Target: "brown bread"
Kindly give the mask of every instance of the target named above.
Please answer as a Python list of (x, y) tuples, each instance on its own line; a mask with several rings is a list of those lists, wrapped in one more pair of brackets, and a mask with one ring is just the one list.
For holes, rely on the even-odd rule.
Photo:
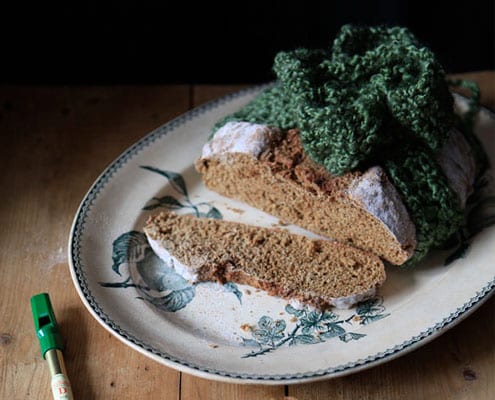
[[(286, 221), (333, 239), (372, 252), (393, 264), (402, 264), (413, 254), (416, 243), (414, 226), (398, 194), (380, 167), (374, 167), (364, 172), (352, 172), (339, 177), (333, 176), (321, 166), (314, 163), (304, 154), (297, 129), (282, 133), (264, 133), (269, 139), (258, 155), (231, 150), (232, 144), (219, 143), (224, 148), (219, 152), (203, 151), (203, 155), (195, 164), (197, 171), (201, 173), (203, 181), (208, 188), (225, 196), (237, 199)], [(259, 129), (253, 137), (258, 145), (261, 140), (263, 127)], [(212, 144), (207, 142), (205, 149)]]
[(376, 288), (385, 281), (385, 267), (378, 257), (364, 251), (332, 241), (312, 239), (280, 229), (271, 229), (214, 219), (203, 219), (188, 215), (178, 215), (171, 213), (162, 213), (149, 218), (144, 229), (153, 250), (168, 263), (173, 256), (172, 262), (176, 270), (191, 281), (232, 281), (262, 289), (273, 295), (289, 300), (294, 300), (322, 308), (332, 305), (346, 308), (373, 295)]

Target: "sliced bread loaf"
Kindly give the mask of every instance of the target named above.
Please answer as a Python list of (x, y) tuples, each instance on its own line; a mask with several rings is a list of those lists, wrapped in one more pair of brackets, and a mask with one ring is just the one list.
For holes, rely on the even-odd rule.
[(272, 295), (322, 308), (333, 306), (340, 308), (347, 308), (354, 304), (374, 295), (376, 290), (384, 281), (386, 276), (384, 266), (378, 257), (364, 251), (332, 241), (312, 239), (280, 229), (271, 229), (214, 219), (202, 219), (189, 215), (177, 215), (173, 213), (162, 213), (149, 218), (144, 229), (151, 247), (160, 258), (173, 266), (175, 270), (191, 282), (210, 281), (226, 282), (231, 281), (252, 286), (266, 291)]
[(414, 226), (400, 197), (380, 167), (374, 167), (365, 172), (352, 172), (339, 177), (332, 176), (328, 171), (308, 158), (303, 150), (297, 130), (290, 130), (286, 133), (263, 125), (238, 122), (228, 123), (217, 132), (211, 141), (204, 146), (202, 156), (195, 165), (207, 187), (225, 196), (237, 199), (289, 222), (325, 236), (372, 252), (394, 264), (403, 264), (412, 254), (416, 244)]
[[(405, 263), (413, 254), (417, 244), (415, 226), (398, 192), (380, 166), (373, 166), (364, 171), (353, 171), (340, 176), (334, 176), (323, 167), (311, 160), (303, 150), (298, 130), (283, 131), (266, 125), (243, 122), (228, 122), (218, 130), (213, 138), (204, 145), (201, 157), (195, 163), (196, 168), (208, 188), (224, 196), (237, 199), (289, 222), (338, 241), (372, 252), (388, 262), (398, 265)], [(452, 128), (448, 141), (438, 156), (438, 161), (444, 172), (451, 187), (457, 193), (462, 208), (471, 192), (475, 174), (474, 156), (462, 134)]]

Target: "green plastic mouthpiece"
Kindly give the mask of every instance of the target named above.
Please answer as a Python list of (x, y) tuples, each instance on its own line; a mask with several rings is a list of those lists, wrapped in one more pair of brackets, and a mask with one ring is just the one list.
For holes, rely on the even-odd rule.
[(39, 341), (43, 358), (45, 358), (46, 352), (52, 349), (56, 349), (63, 350), (63, 342), (48, 293), (41, 293), (31, 297), (31, 306), (36, 333)]

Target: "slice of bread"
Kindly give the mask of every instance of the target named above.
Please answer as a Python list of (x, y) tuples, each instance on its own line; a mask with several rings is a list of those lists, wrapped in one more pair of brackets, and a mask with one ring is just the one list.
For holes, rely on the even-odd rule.
[(393, 264), (403, 264), (412, 254), (416, 245), (415, 228), (398, 193), (381, 167), (373, 167), (364, 172), (351, 172), (337, 178), (307, 157), (303, 150), (297, 129), (285, 132), (263, 125), (240, 122), (229, 122), (217, 131), (214, 137), (204, 146), (201, 158), (196, 161), (195, 166), (207, 187), (227, 197), (237, 199), (289, 222), (325, 236), (372, 252)]
[(193, 216), (162, 212), (149, 218), (144, 229), (151, 247), (158, 256), (174, 268), (179, 273), (191, 282), (212, 281), (226, 282), (231, 281), (252, 286), (266, 291), (271, 295), (322, 308), (333, 306), (340, 308), (347, 308), (374, 295), (377, 288), (382, 285), (386, 277), (384, 265), (377, 256), (350, 246), (327, 240), (311, 239), (305, 236), (293, 234), (283, 229), (271, 229), (214, 219), (197, 218)]

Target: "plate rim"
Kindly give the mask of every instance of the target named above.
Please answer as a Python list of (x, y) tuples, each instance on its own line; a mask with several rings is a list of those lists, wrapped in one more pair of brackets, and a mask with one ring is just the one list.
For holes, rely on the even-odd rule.
[[(268, 384), (272, 385), (306, 383), (340, 377), (361, 371), (393, 360), (421, 347), (455, 326), (484, 304), (495, 292), (495, 276), (460, 307), (427, 329), (399, 344), (363, 358), (327, 369), (285, 374), (242, 374), (196, 365), (186, 360), (181, 360), (154, 348), (120, 327), (99, 305), (97, 299), (93, 296), (85, 278), (84, 269), (80, 261), (81, 243), (87, 215), (98, 195), (118, 170), (136, 155), (157, 140), (187, 122), (232, 100), (258, 91), (274, 84), (270, 82), (265, 84), (253, 86), (230, 93), (191, 109), (156, 128), (131, 145), (109, 164), (93, 182), (80, 203), (73, 220), (69, 234), (68, 249), (69, 267), (73, 283), (83, 303), (93, 317), (108, 331), (126, 345), (165, 366), (203, 378), (231, 383), (250, 384)], [(481, 109), (495, 119), (495, 113), (482, 105)], [(455, 95), (465, 99), (463, 95)]]

